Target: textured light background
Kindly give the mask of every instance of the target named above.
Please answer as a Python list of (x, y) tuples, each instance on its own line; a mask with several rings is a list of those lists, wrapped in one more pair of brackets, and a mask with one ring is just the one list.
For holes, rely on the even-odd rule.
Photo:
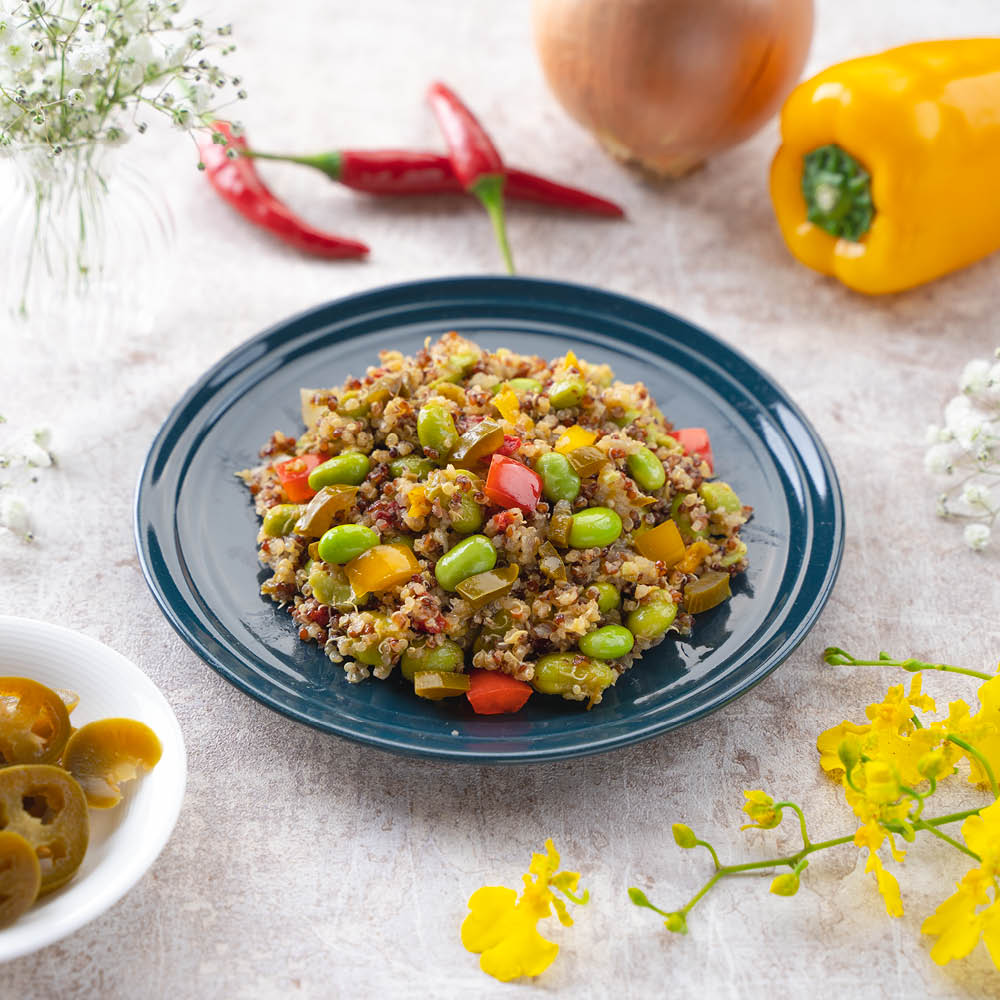
[[(731, 859), (764, 855), (775, 835), (738, 833), (743, 788), (761, 787), (805, 802), (817, 838), (849, 832), (853, 825), (835, 788), (817, 769), (815, 735), (880, 695), (887, 676), (823, 667), (819, 652), (830, 642), (874, 654), (878, 648), (984, 666), (1000, 656), (997, 562), (965, 550), (958, 529), (934, 519), (932, 490), (921, 469), (923, 430), (938, 417), (964, 362), (997, 346), (1000, 264), (995, 258), (913, 293), (872, 302), (808, 271), (790, 259), (774, 224), (764, 178), (778, 137), (775, 124), (679, 183), (655, 186), (614, 165), (561, 111), (543, 85), (531, 45), (527, 3), (306, 0), (295, 5), (220, 3), (210, 16), (233, 19), (250, 98), (239, 110), (260, 146), (311, 149), (340, 145), (433, 146), (439, 141), (421, 95), (430, 78), (443, 75), (468, 98), (510, 160), (608, 193), (628, 206), (629, 223), (607, 224), (518, 207), (509, 227), (522, 273), (594, 283), (674, 310), (744, 351), (790, 391), (826, 441), (841, 476), (850, 530), (839, 584), (814, 632), (784, 666), (742, 700), (680, 732), (599, 758), (515, 770), (461, 767), (395, 758), (313, 732), (269, 712), (219, 679), (176, 638), (149, 596), (135, 557), (130, 512), (137, 469), (158, 426), (187, 386), (221, 355), (274, 321), (326, 299), (400, 280), (498, 270), (490, 227), (475, 206), (458, 200), (394, 203), (355, 198), (294, 167), (265, 170), (274, 187), (318, 223), (371, 241), (371, 262), (342, 264), (302, 259), (249, 228), (208, 191), (182, 138), (146, 136), (132, 147), (137, 160), (168, 192), (178, 235), (168, 266), (170, 296), (149, 334), (122, 327), (101, 346), (78, 324), (49, 339), (1, 326), (0, 405), (18, 425), (50, 424), (60, 465), (34, 490), (40, 539), (31, 549), (0, 535), (0, 606), (6, 612), (54, 619), (102, 640), (134, 660), (166, 692), (184, 728), (191, 765), (187, 800), (173, 839), (145, 879), (110, 912), (70, 938), (1, 970), (0, 997), (512, 997), (516, 989), (484, 978), (456, 937), (468, 894), (487, 881), (517, 884), (531, 851), (549, 834), (595, 896), (572, 929), (553, 928), (562, 956), (534, 987), (540, 994), (588, 997), (975, 997), (1000, 995), (1000, 976), (982, 951), (943, 970), (932, 963), (918, 928), (966, 867), (957, 853), (938, 843), (917, 842), (901, 874), (907, 916), (891, 921), (851, 848), (817, 856), (793, 900), (767, 894), (768, 878), (732, 881), (715, 890), (692, 915), (688, 937), (669, 936), (655, 915), (631, 907), (623, 890), (635, 883), (666, 907), (685, 900), (707, 874), (706, 860), (675, 848), (668, 825), (684, 819)], [(998, 32), (1000, 18), (984, 0), (914, 0), (904, 5), (855, 0), (820, 0), (810, 68), (916, 38)], [(927, 684), (945, 702), (972, 687), (934, 677)]]

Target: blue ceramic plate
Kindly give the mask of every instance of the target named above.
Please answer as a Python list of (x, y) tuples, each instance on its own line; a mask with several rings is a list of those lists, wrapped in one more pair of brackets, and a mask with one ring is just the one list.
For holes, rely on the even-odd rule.
[[(543, 761), (601, 752), (638, 742), (702, 717), (749, 690), (782, 662), (806, 635), (830, 594), (841, 559), (844, 531), (841, 495), (832, 464), (816, 434), (784, 392), (751, 362), (707, 333), (657, 308), (596, 289), (521, 278), (454, 278), (391, 286), (333, 302), (287, 320), (243, 344), (207, 372), (176, 406), (154, 441), (142, 471), (136, 499), (135, 530), (144, 575), (168, 620), (195, 652), (231, 683), (280, 713), (321, 729), (394, 752), (480, 763)], [(294, 435), (300, 431), (299, 387), (333, 386), (371, 365), (382, 347), (413, 353), (425, 339), (454, 328), (489, 349), (505, 348), (552, 358), (571, 348), (588, 361), (609, 363), (624, 382), (643, 380), (673, 425), (709, 428), (718, 471), (755, 510), (742, 535), (749, 547), (750, 571), (736, 583), (731, 601), (698, 617), (690, 640), (669, 638), (629, 671), (592, 711), (557, 698), (535, 697), (515, 716), (475, 716), (464, 698), (432, 703), (415, 698), (396, 675), (352, 686), (315, 645), (300, 642), (290, 617), (258, 593), (264, 574), (256, 560), (257, 522), (248, 492), (233, 472), (257, 463), (257, 449), (277, 428)]]

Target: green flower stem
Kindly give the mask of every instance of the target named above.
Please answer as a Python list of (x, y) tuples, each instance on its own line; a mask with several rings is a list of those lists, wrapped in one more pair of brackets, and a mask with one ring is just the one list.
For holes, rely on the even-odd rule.
[(877, 660), (865, 660), (859, 659), (837, 647), (828, 647), (824, 652), (823, 658), (827, 664), (834, 665), (859, 666), (892, 666), (901, 668), (911, 673), (926, 670), (933, 670), (961, 674), (985, 680), (991, 680), (995, 675), (962, 667), (944, 664), (929, 663), (912, 658), (901, 660), (894, 660), (884, 653)]
[(1000, 790), (989, 762), (985, 756), (977, 749), (963, 739), (953, 734), (949, 733), (946, 737), (947, 741), (951, 742), (965, 750), (977, 760), (983, 768), (989, 779), (994, 799), (1000, 798)]
[(696, 838), (695, 843), (696, 846), (701, 846), (707, 849), (712, 857), (716, 870), (720, 870), (722, 867), (717, 854), (715, 850), (711, 844), (705, 841)]
[[(819, 851), (854, 842), (854, 833), (814, 843), (810, 843), (794, 854), (782, 857), (733, 865), (717, 865), (717, 869), (685, 906), (675, 912), (685, 916), (708, 892), (718, 882), (727, 877), (773, 868), (788, 867), (798, 873), (805, 867), (804, 863), (809, 856)], [(979, 857), (957, 841), (935, 829), (940, 826), (965, 819), (980, 812), (980, 808), (973, 808), (924, 820), (918, 820), (913, 824), (915, 829), (925, 830), (949, 843), (957, 849), (979, 861)], [(643, 905), (664, 916), (671, 915), (651, 904), (643, 895)]]
[(982, 860), (981, 857), (970, 849), (953, 838), (936, 829), (935, 827), (917, 819), (913, 824), (914, 829), (924, 829), (952, 846), (961, 852), (972, 858), (980, 864)]
[(340, 153), (336, 152), (314, 155), (292, 155), (263, 152), (256, 150), (245, 150), (240, 154), (249, 158), (292, 163), (309, 166), (319, 170), (335, 181), (339, 181), (342, 173), (343, 159)]
[(807, 831), (805, 816), (802, 810), (796, 803), (789, 801), (782, 801), (775, 804), (773, 808), (776, 810), (786, 807), (793, 809), (796, 813), (799, 819), (800, 829), (804, 847), (809, 847), (811, 844)]

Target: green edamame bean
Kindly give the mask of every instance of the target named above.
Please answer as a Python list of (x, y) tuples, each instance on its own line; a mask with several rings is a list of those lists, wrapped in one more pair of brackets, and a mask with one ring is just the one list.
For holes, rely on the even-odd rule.
[(540, 658), (536, 665), (532, 685), (543, 694), (573, 695), (575, 686), (580, 688), (583, 696), (595, 697), (614, 683), (617, 677), (616, 672), (605, 664), (583, 655), (571, 652), (548, 654)]
[(479, 531), (483, 523), (483, 510), (469, 491), (464, 491), (458, 494), (459, 500), (457, 507), (449, 505), (449, 511), (451, 518), (451, 527), (460, 534), (469, 534)]
[(581, 376), (568, 376), (553, 383), (547, 394), (553, 408), (558, 410), (578, 406), (586, 392), (586, 385)]
[(529, 392), (538, 393), (542, 391), (543, 387), (542, 383), (533, 378), (519, 377), (500, 383), (493, 387), (492, 393), (495, 395), (501, 391), (505, 385), (508, 385), (518, 393)]
[(458, 441), (458, 435), (451, 412), (442, 404), (431, 402), (421, 407), (418, 413), (417, 424), (418, 438), (421, 446), (434, 451), (441, 460), (445, 459)]
[(364, 595), (355, 595), (343, 569), (338, 566), (325, 566), (321, 563), (314, 563), (310, 570), (308, 581), (314, 597), (320, 604), (330, 605), (340, 610), (346, 610), (356, 605), (363, 599)]
[(622, 530), (622, 523), (618, 514), (609, 508), (601, 507), (588, 508), (573, 515), (569, 535), (569, 545), (574, 548), (607, 547), (620, 537)]
[(471, 576), (494, 569), (497, 559), (497, 552), (488, 538), (480, 533), (469, 537), (458, 543), (438, 560), (435, 567), (435, 575), (440, 586), (445, 590), (451, 592), (455, 591), (459, 583)]
[(404, 678), (412, 682), (416, 671), (426, 671), (456, 672), (461, 670), (464, 663), (464, 652), (461, 646), (447, 638), (440, 646), (430, 647), (424, 644), (410, 644), (404, 652), (400, 662), (400, 669)]
[(297, 520), (305, 508), (301, 505), (295, 504), (279, 504), (270, 508), (264, 515), (262, 526), (265, 533), (271, 537), (282, 537), (292, 533)]
[(309, 488), (318, 491), (324, 487), (338, 484), (359, 485), (369, 473), (371, 466), (370, 458), (358, 452), (345, 452), (330, 459), (314, 468), (308, 478)]
[(419, 480), (423, 479), (433, 470), (434, 466), (429, 460), (419, 455), (411, 454), (394, 460), (389, 464), (390, 472), (395, 479), (408, 475), (412, 475)]
[(665, 471), (662, 463), (651, 450), (643, 446), (627, 458), (627, 467), (632, 477), (641, 488), (647, 491), (652, 491), (661, 488), (665, 482)]
[(597, 601), (599, 610), (602, 614), (606, 614), (611, 611), (618, 608), (621, 601), (621, 597), (619, 591), (611, 584), (604, 581), (592, 584), (589, 586), (598, 590), (599, 594)]
[(574, 501), (579, 494), (581, 481), (566, 456), (558, 452), (553, 451), (540, 455), (535, 464), (535, 469), (542, 478), (544, 496), (553, 503), (559, 500)]
[(629, 631), (637, 638), (650, 639), (657, 639), (662, 637), (673, 623), (677, 613), (677, 606), (666, 597), (654, 600), (631, 611), (625, 621)]
[(728, 483), (720, 481), (702, 483), (698, 491), (707, 510), (711, 512), (720, 511), (727, 513), (738, 513), (743, 509), (738, 496)]
[(677, 494), (671, 504), (671, 518), (677, 526), (685, 542), (707, 538), (709, 533), (707, 529), (694, 530), (690, 516), (686, 511), (681, 509), (683, 503), (690, 494)]
[(323, 561), (332, 564), (345, 564), (379, 543), (379, 536), (372, 528), (356, 524), (345, 524), (332, 527), (320, 538), (317, 551)]
[(611, 660), (620, 658), (630, 652), (634, 644), (634, 636), (628, 629), (622, 626), (611, 624), (598, 629), (582, 637), (578, 643), (580, 651), (586, 655), (599, 660)]

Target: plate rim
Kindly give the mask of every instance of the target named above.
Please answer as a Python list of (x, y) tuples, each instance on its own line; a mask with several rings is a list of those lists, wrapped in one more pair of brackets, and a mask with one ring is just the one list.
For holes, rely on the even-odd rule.
[[(381, 285), (323, 302), (285, 317), (241, 342), (202, 372), (170, 410), (153, 439), (138, 474), (133, 507), (133, 531), (142, 573), (158, 606), (173, 629), (201, 660), (236, 688), (270, 710), (309, 727), (384, 751), (421, 758), (480, 764), (533, 764), (602, 753), (641, 742), (704, 718), (750, 691), (788, 658), (809, 633), (829, 599), (839, 573), (845, 545), (845, 521), (843, 497), (837, 473), (826, 446), (804, 413), (775, 379), (740, 350), (695, 323), (650, 302), (597, 287), (558, 280), (516, 276), (464, 275), (438, 277)], [(341, 309), (348, 320), (376, 311), (377, 301), (407, 295), (410, 306), (447, 299), (457, 304), (478, 299), (510, 297), (516, 288), (529, 291), (557, 309), (563, 305), (552, 300), (551, 292), (589, 297), (631, 312), (627, 320), (635, 325), (637, 312), (685, 327), (742, 364), (767, 385), (783, 409), (782, 426), (790, 415), (817, 455), (824, 477), (819, 481), (805, 463), (799, 445), (789, 440), (813, 505), (818, 499), (817, 483), (823, 484), (832, 516), (829, 522), (829, 557), (809, 608), (782, 642), (746, 679), (677, 719), (652, 722), (634, 732), (573, 746), (511, 751), (427, 748), (395, 737), (384, 737), (329, 724), (273, 700), (240, 679), (224, 660), (205, 647), (164, 592), (147, 548), (144, 529), (151, 519), (144, 518), (144, 485), (180, 415), (214, 382), (213, 394), (270, 353), (254, 353), (253, 348), (322, 314)], [(774, 409), (752, 397), (759, 409), (778, 421)], [(242, 664), (244, 656), (226, 647), (226, 652)], [(372, 309), (358, 308), (370, 299)]]
[(18, 922), (0, 930), (0, 963), (12, 961), (54, 944), (79, 930), (110, 910), (148, 873), (173, 834), (183, 805), (187, 782), (187, 753), (182, 730), (170, 703), (150, 677), (125, 655), (97, 639), (82, 632), (47, 621), (20, 616), (0, 614), (0, 630), (10, 627), (36, 633), (47, 633), (70, 646), (86, 648), (100, 658), (102, 669), (113, 663), (121, 674), (132, 678), (143, 696), (159, 707), (168, 725), (169, 737), (158, 727), (157, 734), (163, 744), (172, 746), (179, 755), (176, 780), (157, 795), (156, 813), (163, 816), (154, 834), (146, 837), (115, 866), (116, 877), (110, 889), (101, 888), (82, 905), (35, 930), (35, 937), (18, 933)]

